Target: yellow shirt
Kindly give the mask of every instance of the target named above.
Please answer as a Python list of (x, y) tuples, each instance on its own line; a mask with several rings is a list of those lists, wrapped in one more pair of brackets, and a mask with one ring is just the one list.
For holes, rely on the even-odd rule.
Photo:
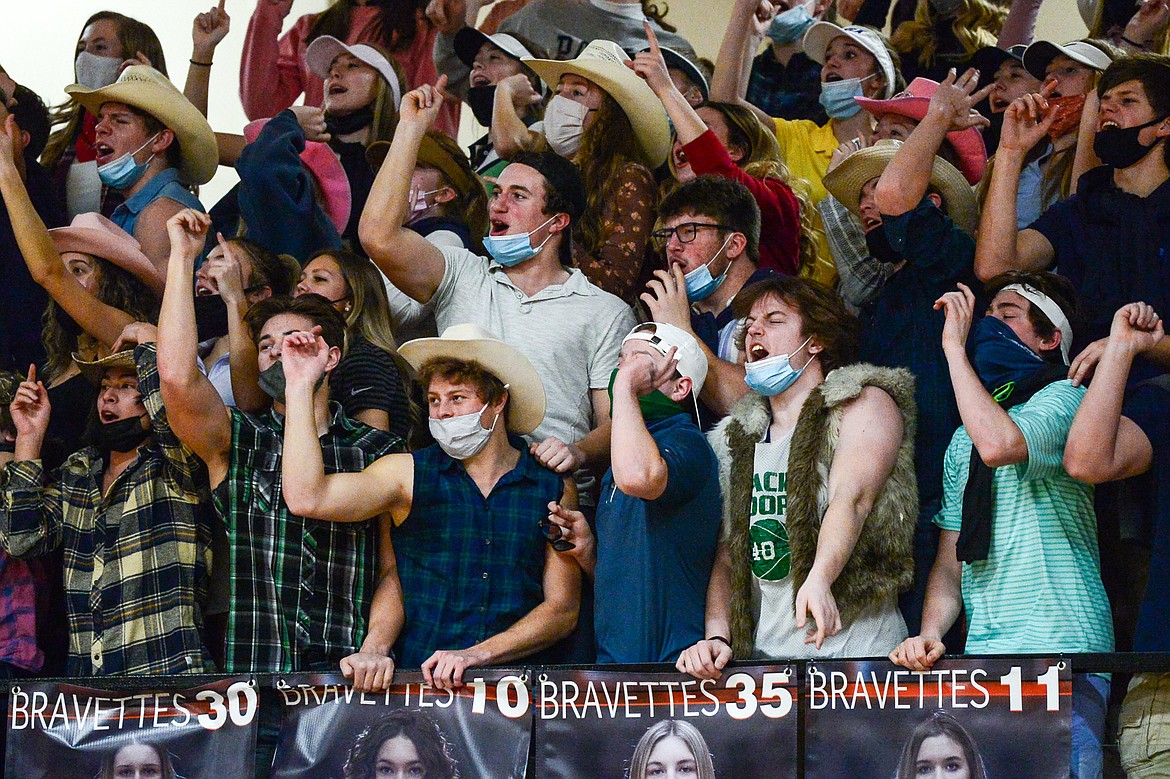
[(807, 184), (807, 191), (813, 206), (813, 223), (818, 232), (817, 239), (817, 260), (813, 267), (805, 270), (802, 274), (831, 288), (836, 288), (837, 272), (831, 254), (820, 214), (815, 206), (828, 194), (822, 183), (833, 153), (841, 143), (835, 137), (832, 120), (823, 127), (809, 120), (788, 120), (774, 117), (775, 133), (783, 154), (784, 162), (794, 178), (804, 180)]

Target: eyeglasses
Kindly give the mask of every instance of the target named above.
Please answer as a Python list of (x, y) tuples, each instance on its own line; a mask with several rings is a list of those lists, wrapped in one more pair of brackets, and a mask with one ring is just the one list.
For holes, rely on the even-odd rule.
[(539, 526), (546, 540), (556, 552), (565, 552), (575, 548), (575, 544), (563, 538), (563, 531), (560, 526), (546, 518), (540, 521)]
[(651, 236), (656, 246), (660, 249), (665, 248), (672, 236), (676, 236), (680, 243), (689, 243), (695, 240), (700, 228), (720, 229), (724, 230), (729, 228), (723, 224), (713, 223), (685, 222), (671, 228), (664, 228), (654, 231)]

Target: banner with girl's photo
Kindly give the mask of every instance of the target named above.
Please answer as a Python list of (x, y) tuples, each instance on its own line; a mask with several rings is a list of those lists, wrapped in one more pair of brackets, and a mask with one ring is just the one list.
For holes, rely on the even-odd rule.
[(1067, 779), (1069, 770), (1072, 674), (1068, 663), (1055, 658), (1028, 658), (1008, 660), (973, 659), (940, 661), (928, 672), (913, 672), (886, 662), (809, 662), (805, 669), (805, 776), (809, 779), (911, 779), (925, 775), (986, 779), (1015, 776), (1033, 779)]
[(428, 779), (451, 779), (456, 776), (489, 779), (523, 779), (531, 741), (531, 701), (528, 678), (522, 670), (467, 670), (464, 687), (442, 691), (425, 684), (419, 672), (397, 672), (394, 685), (385, 693), (356, 693), (342, 676), (313, 674), (288, 675), (275, 681), (283, 709), (283, 722), (271, 775), (272, 779), (363, 779), (381, 776), (424, 776)]
[(596, 671), (538, 670), (534, 684), (536, 728), (536, 775), (542, 779), (644, 779), (667, 776), (692, 776), (696, 779), (794, 779), (797, 775), (797, 679), (794, 669), (785, 665), (730, 669), (720, 680), (697, 680), (687, 675)]
[(238, 676), (187, 689), (122, 689), (111, 691), (56, 683), (16, 682), (9, 693), (5, 776), (33, 779), (110, 779), (126, 776), (154, 776), (169, 779), (201, 779), (213, 777), (252, 778), (259, 697), (253, 679)]

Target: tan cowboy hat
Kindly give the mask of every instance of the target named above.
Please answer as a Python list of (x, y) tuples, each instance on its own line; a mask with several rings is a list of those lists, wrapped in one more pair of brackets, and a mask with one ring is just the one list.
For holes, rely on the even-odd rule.
[(564, 61), (523, 57), (522, 62), (527, 65), (548, 84), (555, 88), (564, 74), (574, 74), (593, 82), (617, 102), (631, 123), (637, 140), (651, 167), (656, 168), (667, 161), (671, 145), (670, 129), (664, 108), (649, 86), (625, 64), (631, 59), (616, 43), (606, 40), (594, 40), (588, 44), (576, 59)]
[(174, 133), (179, 142), (180, 154), (179, 171), (183, 180), (190, 184), (204, 184), (214, 176), (218, 163), (218, 150), (215, 135), (205, 117), (163, 74), (149, 66), (135, 65), (125, 69), (114, 84), (94, 90), (75, 83), (64, 90), (92, 114), (97, 115), (102, 104), (109, 102), (123, 103), (151, 115)]
[[(860, 191), (867, 182), (881, 175), (902, 145), (899, 140), (880, 140), (873, 146), (854, 152), (824, 177), (824, 187), (854, 214), (859, 212)], [(958, 227), (973, 236), (978, 223), (978, 203), (974, 192), (961, 173), (951, 164), (936, 155), (934, 160), (929, 184), (941, 193), (944, 211)]]
[(58, 253), (77, 252), (97, 257), (112, 263), (134, 275), (155, 291), (161, 293), (165, 285), (165, 277), (142, 251), (139, 241), (105, 217), (97, 213), (90, 212), (76, 215), (70, 226), (48, 230)]
[(114, 368), (119, 368), (137, 371), (137, 367), (134, 357), (134, 351), (132, 349), (116, 353), (94, 361), (88, 361), (81, 359), (80, 355), (76, 353), (72, 355), (74, 361), (78, 366), (82, 375), (94, 385), (100, 385), (102, 379), (107, 370)]
[(417, 370), (428, 361), (437, 358), (447, 358), (478, 363), (508, 387), (507, 429), (511, 432), (522, 435), (532, 432), (545, 419), (546, 397), (540, 376), (523, 354), (478, 325), (467, 323), (448, 327), (441, 336), (416, 339), (403, 344), (398, 352)]

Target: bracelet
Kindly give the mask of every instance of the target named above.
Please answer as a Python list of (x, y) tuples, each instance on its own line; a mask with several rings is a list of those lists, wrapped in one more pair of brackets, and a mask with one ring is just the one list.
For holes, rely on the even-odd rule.
[(1121, 36), (1121, 41), (1132, 46), (1142, 50), (1148, 50), (1149, 48), (1148, 44), (1144, 44), (1136, 42), (1130, 39), (1124, 35)]
[(719, 641), (726, 644), (728, 647), (732, 646), (731, 642), (727, 637), (719, 635), (707, 637), (705, 640), (712, 641)]
[(210, 68), (214, 64), (211, 62), (199, 62), (192, 59), (189, 60), (190, 64), (197, 66)]

